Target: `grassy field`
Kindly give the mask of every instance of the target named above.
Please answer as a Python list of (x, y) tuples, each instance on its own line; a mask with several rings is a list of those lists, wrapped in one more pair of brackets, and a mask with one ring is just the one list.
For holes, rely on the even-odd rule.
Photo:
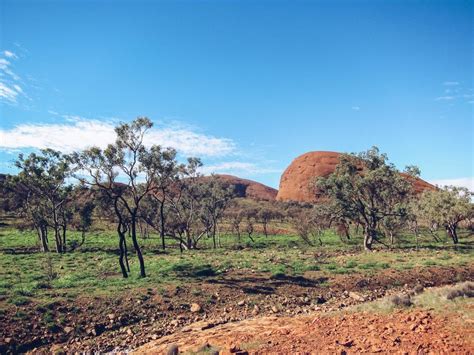
[[(117, 237), (113, 232), (96, 232), (88, 235), (85, 244), (73, 252), (62, 254), (37, 252), (36, 235), (32, 232), (3, 228), (0, 232), (0, 303), (2, 308), (34, 302), (40, 303), (58, 300), (73, 300), (79, 296), (97, 296), (123, 293), (135, 289), (161, 289), (168, 285), (179, 285), (225, 274), (234, 270), (259, 272), (275, 278), (284, 275), (299, 276), (311, 271), (323, 276), (355, 273), (369, 275), (384, 269), (407, 270), (418, 267), (447, 266), (465, 266), (473, 262), (474, 252), (471, 247), (474, 242), (474, 237), (465, 233), (458, 248), (454, 249), (449, 241), (435, 244), (430, 236), (420, 237), (420, 249), (415, 252), (414, 238), (408, 235), (402, 236), (393, 251), (379, 245), (377, 252), (369, 253), (361, 251), (359, 238), (353, 238), (349, 243), (341, 241), (339, 237), (328, 231), (321, 237), (323, 245), (307, 246), (296, 236), (270, 236), (256, 235), (253, 243), (243, 236), (239, 244), (234, 236), (222, 236), (223, 247), (217, 250), (211, 249), (211, 240), (204, 240), (201, 244), (201, 249), (181, 253), (170, 241), (170, 248), (164, 253), (160, 248), (160, 239), (155, 235), (140, 240), (144, 253), (148, 277), (143, 279), (138, 278), (138, 263), (134, 254), (130, 253), (131, 278), (123, 279), (118, 268)], [(78, 234), (70, 233), (69, 243), (75, 243), (79, 238)]]

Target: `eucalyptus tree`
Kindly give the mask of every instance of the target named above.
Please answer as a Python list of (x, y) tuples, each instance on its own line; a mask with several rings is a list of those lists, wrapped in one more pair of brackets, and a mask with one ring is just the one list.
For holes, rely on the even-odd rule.
[(85, 242), (86, 233), (91, 229), (93, 221), (93, 213), (96, 207), (96, 203), (93, 192), (85, 186), (78, 185), (72, 192), (71, 205), (72, 216), (71, 221), (71, 226), (76, 230), (81, 232), (81, 241), (75, 245), (75, 248), (82, 246)]
[(259, 223), (261, 223), (263, 230), (265, 236), (268, 237), (268, 225), (272, 220), (281, 219), (282, 215), (281, 211), (273, 206), (270, 202), (264, 201), (260, 201), (259, 206), (256, 217)]
[(444, 227), (447, 233), (452, 240), (454, 244), (458, 244), (459, 238), (457, 233), (459, 225), (462, 221), (468, 220), (474, 216), (474, 206), (471, 200), (473, 193), (466, 188), (450, 186), (433, 190), (424, 191), (417, 202), (415, 212), (420, 219), (429, 224), (429, 228), (433, 225), (439, 225)]
[(186, 249), (195, 249), (199, 241), (205, 234), (207, 230), (200, 217), (202, 192), (200, 184), (202, 176), (199, 174), (198, 170), (202, 165), (201, 161), (196, 158), (188, 158), (187, 164), (181, 166), (179, 170), (179, 177), (176, 181), (176, 183), (169, 193), (166, 200), (169, 210), (167, 223), (169, 236), (178, 241), (181, 250)]
[(406, 215), (406, 205), (411, 194), (411, 184), (404, 178), (400, 174), (393, 164), (389, 163), (386, 155), (379, 152), (378, 148), (374, 147), (367, 151), (357, 154), (345, 154), (341, 156), (340, 161), (334, 172), (325, 178), (319, 178), (316, 184), (321, 193), (332, 201), (335, 209), (340, 212), (342, 217), (364, 227), (364, 249), (371, 250), (374, 241), (379, 241), (377, 237), (380, 223), (388, 217), (401, 216)]
[(171, 191), (178, 183), (180, 173), (184, 168), (183, 164), (179, 164), (176, 158), (177, 153), (175, 149), (169, 148), (162, 150), (159, 146), (155, 148), (155, 156), (157, 159), (156, 163), (157, 167), (153, 182), (154, 186), (154, 192), (150, 197), (158, 204), (159, 214), (159, 224), (158, 222), (160, 236), (163, 250), (165, 250), (166, 220), (167, 215), (166, 202)]
[(68, 206), (68, 201), (72, 188), (68, 181), (71, 175), (70, 158), (58, 151), (50, 149), (44, 149), (37, 153), (31, 153), (27, 156), (21, 153), (14, 165), (19, 169), (19, 173), (10, 179), (10, 184), (14, 190), (24, 213), (37, 231), (42, 251), (49, 251), (48, 242), (48, 228), (52, 228), (54, 233), (56, 252), (61, 253), (66, 252), (66, 232), (71, 216)]
[(74, 154), (73, 159), (76, 164), (76, 177), (84, 183), (101, 189), (110, 200), (117, 218), (117, 231), (119, 238), (120, 253), (119, 262), (124, 277), (129, 276), (124, 262), (125, 258), (125, 235), (128, 230), (140, 267), (140, 277), (146, 277), (145, 264), (141, 248), (137, 239), (137, 226), (144, 198), (157, 189), (155, 183), (162, 158), (162, 148), (156, 145), (147, 148), (144, 143), (145, 135), (154, 124), (147, 117), (139, 117), (130, 123), (122, 123), (115, 128), (116, 142), (108, 145), (104, 150), (94, 147), (80, 153)]
[(219, 223), (222, 219), (225, 211), (229, 205), (230, 201), (236, 196), (235, 191), (235, 186), (227, 184), (220, 180), (217, 176), (211, 175), (211, 177), (204, 179), (202, 179), (199, 185), (200, 191), (199, 190), (200, 213), (200, 217), (203, 224), (206, 228), (207, 233), (212, 237), (213, 243), (213, 247), (216, 248), (218, 244), (220, 247), (220, 241), (218, 233)]

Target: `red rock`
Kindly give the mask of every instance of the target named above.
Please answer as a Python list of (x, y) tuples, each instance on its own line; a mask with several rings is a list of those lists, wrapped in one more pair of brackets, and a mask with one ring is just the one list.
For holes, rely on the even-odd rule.
[[(281, 177), (279, 189), (276, 199), (283, 201), (316, 202), (320, 199), (316, 195), (316, 190), (311, 187), (311, 183), (318, 177), (326, 177), (335, 171), (336, 166), (338, 165), (341, 153), (326, 151), (316, 151), (306, 153), (296, 158), (286, 169)], [(413, 185), (414, 193), (420, 193), (426, 189), (434, 189), (434, 186), (421, 179), (415, 178), (402, 173), (402, 175), (409, 180)]]
[[(217, 174), (213, 175), (221, 181), (227, 184), (231, 185), (235, 185), (236, 191), (238, 197), (248, 198), (256, 200), (266, 200), (271, 201), (275, 200), (278, 192), (276, 189), (270, 187), (252, 180), (245, 179), (230, 175), (222, 174)], [(205, 179), (210, 177), (207, 176), (202, 178)]]

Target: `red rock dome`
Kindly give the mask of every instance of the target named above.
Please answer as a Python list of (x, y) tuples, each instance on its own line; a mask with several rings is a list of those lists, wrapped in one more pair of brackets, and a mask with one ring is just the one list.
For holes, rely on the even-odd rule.
[[(341, 153), (326, 151), (315, 151), (306, 153), (294, 159), (281, 176), (277, 200), (286, 201), (313, 202), (317, 201), (314, 191), (310, 186), (311, 182), (318, 177), (325, 177), (333, 173), (340, 160)], [(419, 193), (426, 189), (434, 189), (434, 186), (420, 179), (401, 174), (413, 183), (413, 188), (416, 193)]]

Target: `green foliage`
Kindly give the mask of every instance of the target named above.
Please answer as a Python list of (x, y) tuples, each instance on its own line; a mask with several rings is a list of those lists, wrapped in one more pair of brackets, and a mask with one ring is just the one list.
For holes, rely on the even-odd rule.
[(439, 225), (444, 226), (454, 243), (458, 243), (457, 227), (461, 221), (474, 217), (474, 205), (471, 201), (472, 194), (468, 189), (450, 186), (439, 189), (424, 191), (419, 200), (414, 203), (414, 210), (420, 222), (424, 222), (430, 229)]
[(327, 196), (332, 202), (332, 214), (337, 218), (343, 218), (365, 227), (364, 248), (372, 249), (372, 243), (376, 240), (380, 222), (391, 216), (403, 217), (406, 213), (406, 205), (411, 189), (410, 183), (404, 178), (400, 174), (393, 164), (388, 163), (388, 157), (384, 154), (380, 154), (378, 148), (374, 147), (366, 152), (358, 154), (346, 154), (341, 156), (340, 162), (336, 167), (335, 172), (325, 178), (320, 178), (316, 183), (319, 192)]
[[(474, 236), (465, 235), (460, 242), (458, 250), (454, 250), (447, 245), (437, 245), (429, 238), (420, 238), (420, 249), (417, 253), (401, 249), (364, 253), (356, 252), (361, 239), (354, 236), (354, 244), (343, 243), (335, 233), (327, 231), (322, 234), (323, 246), (308, 247), (298, 236), (284, 235), (275, 236), (254, 235), (256, 249), (251, 242), (248, 248), (235, 250), (238, 245), (234, 235), (221, 235), (222, 247), (214, 251), (211, 237), (203, 239), (200, 250), (189, 250), (182, 253), (172, 239), (168, 240), (169, 248), (166, 253), (157, 252), (160, 244), (160, 236), (153, 234), (142, 240), (143, 252), (148, 262), (149, 276), (145, 278), (132, 277), (123, 279), (117, 266), (116, 235), (112, 232), (92, 233), (82, 246), (73, 252), (60, 255), (53, 253), (12, 253), (12, 251), (28, 251), (35, 245), (36, 237), (34, 233), (7, 229), (0, 229), (0, 293), (4, 298), (6, 307), (16, 304), (38, 303), (45, 306), (58, 300), (71, 299), (79, 295), (97, 296), (128, 292), (135, 290), (165, 288), (169, 285), (189, 285), (209, 279), (223, 277), (232, 272), (262, 273), (268, 277), (281, 278), (290, 276), (325, 277), (350, 273), (367, 275), (384, 269), (407, 270), (414, 268), (467, 265), (472, 264), (473, 249), (462, 248), (472, 243)], [(139, 265), (133, 258), (130, 265), (132, 274), (138, 274)], [(49, 256), (53, 267), (54, 278), (44, 266)], [(70, 243), (81, 238), (80, 232), (71, 232)], [(422, 247), (434, 247), (441, 249), (440, 253)], [(411, 238), (407, 236), (406, 245), (411, 248)]]

